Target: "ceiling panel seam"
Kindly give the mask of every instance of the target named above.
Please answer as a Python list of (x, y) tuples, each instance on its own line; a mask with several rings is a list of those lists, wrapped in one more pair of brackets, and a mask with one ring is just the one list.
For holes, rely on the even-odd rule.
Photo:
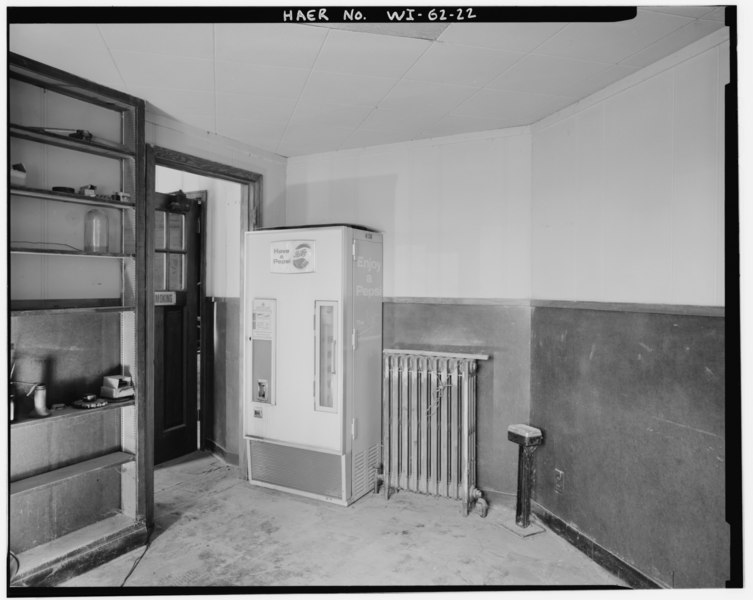
[(114, 68), (123, 84), (126, 90), (130, 90), (129, 86), (122, 74), (113, 54), (112, 50), (109, 46), (105, 37), (101, 29), (100, 24), (96, 24), (95, 26), (100, 37), (107, 50), (109, 58), (112, 63)]
[[(430, 40), (430, 42), (425, 49), (403, 72), (399, 78), (384, 94), (376, 103), (374, 107), (365, 115), (351, 132), (340, 142), (339, 147), (343, 148), (353, 136), (361, 130), (361, 127), (375, 111), (379, 110), (380, 106), (389, 95), (401, 82), (406, 81), (405, 76), (428, 51), (432, 48), (434, 44), (439, 43), (437, 40)], [(440, 119), (448, 113), (443, 113), (443, 115), (439, 117)]]
[(296, 99), (296, 102), (287, 120), (284, 128), (275, 147), (275, 153), (282, 155), (280, 147), (291, 124), (292, 119), (295, 115), (304, 93), (314, 70), (317, 61), (320, 55), (323, 50), (329, 36), (331, 30), (327, 30), (325, 36), (309, 69), (303, 85)]

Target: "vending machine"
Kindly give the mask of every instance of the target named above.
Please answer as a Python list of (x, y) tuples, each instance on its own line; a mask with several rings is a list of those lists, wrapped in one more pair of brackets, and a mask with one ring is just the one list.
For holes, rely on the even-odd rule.
[(352, 503), (373, 488), (380, 457), (382, 314), (382, 234), (353, 224), (309, 227), (264, 229), (245, 234), (244, 347), (244, 430), (250, 483), (345, 505)]

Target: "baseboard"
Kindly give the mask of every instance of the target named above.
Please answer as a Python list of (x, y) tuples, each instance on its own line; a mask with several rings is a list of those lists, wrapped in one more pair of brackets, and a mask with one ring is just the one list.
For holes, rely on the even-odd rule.
[(228, 452), (222, 446), (211, 440), (207, 439), (205, 440), (206, 450), (220, 458), (226, 463), (237, 467), (240, 464), (239, 459), (239, 454)]
[(19, 571), (11, 582), (8, 591), (8, 596), (29, 596), (22, 589), (37, 587), (53, 587), (69, 579), (103, 564), (146, 543), (148, 536), (147, 526), (141, 521), (134, 521), (118, 515), (99, 523), (92, 525), (37, 547), (19, 555)]
[(668, 587), (653, 580), (589, 538), (576, 529), (535, 502), (531, 502), (532, 511), (548, 528), (574, 546), (606, 570), (623, 580), (633, 589), (656, 589)]

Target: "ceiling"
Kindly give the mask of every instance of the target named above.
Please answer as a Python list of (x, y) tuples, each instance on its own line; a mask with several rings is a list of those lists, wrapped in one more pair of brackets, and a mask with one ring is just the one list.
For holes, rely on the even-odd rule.
[(243, 23), (202, 23), (10, 24), (9, 50), (144, 99), (169, 115), (197, 127), (286, 157), (530, 124), (670, 54), (724, 26), (724, 8), (710, 6), (639, 7), (635, 20), (611, 23), (491, 23), (326, 25)]

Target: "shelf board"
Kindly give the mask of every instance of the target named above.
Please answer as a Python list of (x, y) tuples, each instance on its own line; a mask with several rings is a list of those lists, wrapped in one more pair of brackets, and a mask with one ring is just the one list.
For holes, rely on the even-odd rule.
[(123, 202), (91, 197), (80, 194), (60, 192), (23, 186), (11, 185), (11, 194), (17, 196), (21, 196), (56, 201), (98, 206), (123, 210), (135, 208), (135, 203), (131, 202)]
[(43, 314), (89, 312), (129, 312), (135, 310), (135, 306), (122, 305), (119, 298), (98, 298), (94, 299), (56, 299), (44, 300), (40, 299), (28, 300), (10, 300), (10, 311), (12, 315), (29, 314)]
[(113, 402), (108, 399), (108, 404), (102, 407), (91, 409), (81, 409), (70, 406), (60, 409), (50, 411), (50, 416), (41, 418), (27, 417), (20, 417), (11, 424), (11, 430), (14, 430), (29, 427), (39, 426), (63, 419), (82, 417), (100, 412), (118, 409), (135, 404), (135, 399), (132, 397), (119, 402)]
[(10, 497), (53, 485), (85, 473), (122, 465), (134, 461), (135, 455), (121, 451), (111, 453), (41, 474), (10, 483)]
[(122, 144), (98, 140), (86, 141), (55, 133), (38, 128), (24, 126), (16, 124), (9, 124), (9, 134), (13, 137), (56, 146), (116, 159), (134, 159), (135, 153)]
[(11, 241), (10, 254), (52, 255), (63, 256), (75, 256), (87, 258), (107, 258), (130, 259), (135, 258), (135, 254), (109, 253), (94, 254), (75, 250), (41, 249), (39, 248), (24, 248), (13, 246)]

